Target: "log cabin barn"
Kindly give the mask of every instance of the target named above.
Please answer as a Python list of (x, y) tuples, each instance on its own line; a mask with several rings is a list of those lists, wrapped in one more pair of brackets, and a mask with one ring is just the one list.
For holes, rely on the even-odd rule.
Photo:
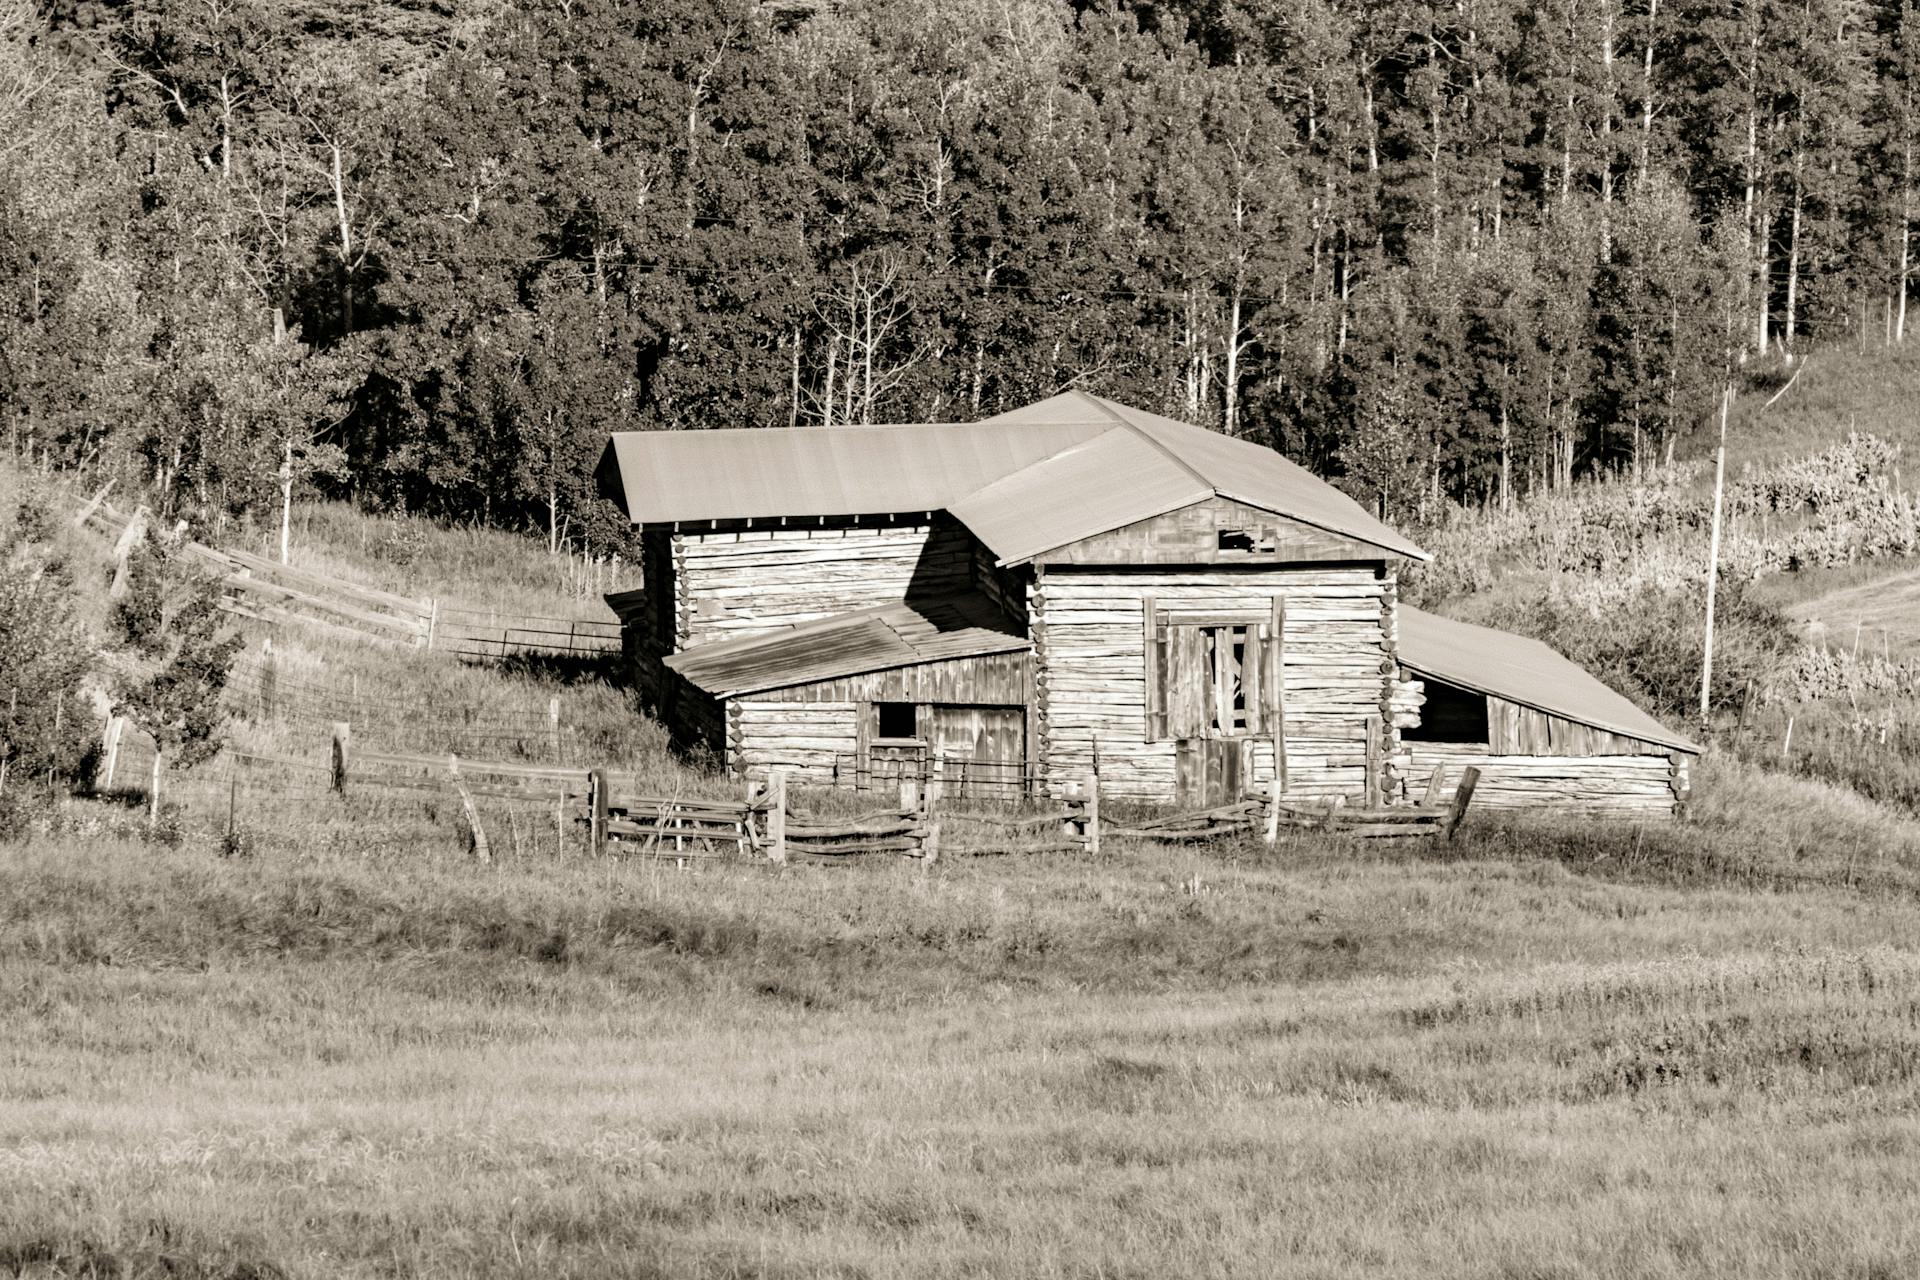
[(742, 776), (782, 767), (798, 780), (861, 787), (905, 773), (940, 777), (948, 793), (1052, 794), (1093, 773), (1107, 797), (1186, 805), (1225, 803), (1277, 779), (1286, 796), (1392, 802), (1426, 779), (1403, 729), (1419, 725), (1420, 685), (1400, 655), (1398, 571), (1426, 553), (1331, 486), (1267, 448), (1075, 390), (980, 422), (614, 434), (599, 465), (598, 485), (642, 531), (642, 588), (607, 598), (623, 623), (623, 662), (645, 705), (683, 741), (703, 743)]
[(1672, 731), (1574, 663), (1539, 641), (1401, 606), (1398, 655), (1403, 675), (1401, 735), (1413, 778), (1429, 777), (1437, 767), (1454, 780), (1469, 765), (1482, 771), (1473, 803), (1498, 810), (1543, 807), (1586, 816), (1644, 821), (1671, 816), (1690, 796), (1692, 764), (1701, 747)]

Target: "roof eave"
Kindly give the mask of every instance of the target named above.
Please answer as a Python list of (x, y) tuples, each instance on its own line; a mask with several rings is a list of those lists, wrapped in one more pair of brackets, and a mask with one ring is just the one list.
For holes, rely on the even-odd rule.
[(864, 675), (875, 674), (938, 662), (953, 661), (1013, 652), (1031, 651), (1031, 641), (1010, 635), (1006, 644), (979, 648), (966, 653), (935, 656), (917, 656), (899, 661), (888, 661), (872, 665), (861, 665), (853, 669), (817, 674), (802, 680), (782, 679), (767, 683), (752, 683), (733, 688), (711, 688), (682, 673), (683, 677), (709, 695), (722, 700)]
[(1490, 687), (1486, 683), (1423, 665), (1401, 654), (1395, 659), (1404, 669), (1477, 693), (1520, 705), (1556, 718), (1622, 736), (1695, 755), (1703, 754), (1703, 747), (1660, 726), (1658, 737), (1615, 723), (1602, 723), (1591, 717), (1573, 715), (1561, 710), (1544, 706), (1535, 701)]

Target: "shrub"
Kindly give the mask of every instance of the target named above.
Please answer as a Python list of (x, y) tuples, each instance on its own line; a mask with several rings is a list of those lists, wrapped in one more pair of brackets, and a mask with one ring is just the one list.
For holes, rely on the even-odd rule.
[(241, 639), (224, 627), (220, 610), (221, 586), (217, 577), (201, 572), (164, 541), (142, 549), (132, 561), (129, 590), (116, 615), (126, 637), (153, 665), (121, 680), (120, 700), (128, 715), (152, 734), (172, 763), (186, 768), (217, 753), (225, 720), (219, 701)]
[(95, 650), (75, 614), (72, 593), (64, 566), (45, 544), (27, 535), (28, 521), (21, 520), (0, 547), (0, 761), (14, 778), (72, 774), (80, 767), (89, 743), (94, 714), (82, 690), (96, 662)]

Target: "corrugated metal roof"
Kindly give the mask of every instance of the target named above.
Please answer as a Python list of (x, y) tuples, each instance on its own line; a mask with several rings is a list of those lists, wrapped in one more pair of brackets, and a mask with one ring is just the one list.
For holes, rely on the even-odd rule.
[[(1346, 494), (1267, 447), (1075, 390), (985, 421), (989, 423), (1016, 422), (1027, 426), (1090, 424), (1103, 418), (1139, 434), (1162, 452), (1155, 470), (1180, 473), (1203, 488), (1203, 496), (1218, 495), (1358, 539), (1414, 559), (1430, 559), (1418, 546), (1365, 511)], [(1023, 553), (1030, 556), (1172, 508), (1151, 509), (1151, 500), (1140, 502), (1138, 514), (1095, 528), (1092, 520), (1054, 543)]]
[(1208, 499), (1214, 490), (1190, 472), (1171, 464), (1149, 439), (1117, 425), (1099, 435), (965, 495), (953, 504), (950, 511), (1004, 563), (1014, 563), (1078, 540)]
[(790, 516), (857, 515), (946, 509), (953, 499), (1109, 428), (1067, 422), (1047, 425), (965, 423), (613, 433), (597, 471), (601, 492), (615, 501), (634, 523)]
[(836, 615), (768, 634), (693, 647), (667, 658), (666, 664), (703, 690), (722, 698), (947, 659), (1030, 649), (1030, 643), (989, 599), (974, 592), (920, 599)]
[(1575, 722), (1687, 752), (1700, 753), (1701, 746), (1669, 729), (1581, 667), (1542, 642), (1510, 633), (1453, 620), (1402, 604), (1399, 609), (1399, 661), (1410, 670), (1458, 686), (1525, 705)]
[(1422, 550), (1327, 483), (1263, 446), (1073, 390), (977, 423), (614, 434), (600, 463), (599, 486), (637, 523), (790, 516), (851, 515), (949, 509), (1004, 563), (1012, 563), (1218, 494), (1413, 558), (1428, 559)]

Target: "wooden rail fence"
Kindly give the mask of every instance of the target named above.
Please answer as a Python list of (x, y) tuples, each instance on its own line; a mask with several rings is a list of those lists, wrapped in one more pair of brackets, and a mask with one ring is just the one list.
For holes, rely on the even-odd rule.
[[(347, 581), (243, 551), (220, 549), (189, 541), (181, 544), (181, 553), (205, 569), (220, 576), (225, 593), (221, 606), (235, 615), (276, 624), (294, 620), (347, 630), (375, 640), (447, 652), (474, 660), (497, 660), (518, 654), (590, 657), (619, 651), (622, 631), (617, 620), (550, 617), (461, 609), (432, 598), (413, 598)], [(116, 577), (116, 594), (124, 588), (127, 559), (147, 532), (150, 515), (143, 506), (130, 513), (120, 512), (101, 494), (82, 511), (74, 523), (112, 541), (121, 567)]]
[(1282, 829), (1311, 830), (1357, 838), (1454, 837), (1465, 816), (1480, 777), (1478, 768), (1468, 767), (1450, 798), (1443, 794), (1444, 770), (1435, 769), (1422, 801), (1412, 806), (1384, 807), (1366, 804), (1349, 809), (1341, 796), (1319, 805), (1281, 799), (1279, 781), (1270, 784), (1267, 793), (1215, 808), (1183, 812), (1132, 827), (1111, 828), (1112, 835), (1164, 842), (1202, 842), (1225, 836), (1259, 834), (1269, 846), (1276, 843)]

